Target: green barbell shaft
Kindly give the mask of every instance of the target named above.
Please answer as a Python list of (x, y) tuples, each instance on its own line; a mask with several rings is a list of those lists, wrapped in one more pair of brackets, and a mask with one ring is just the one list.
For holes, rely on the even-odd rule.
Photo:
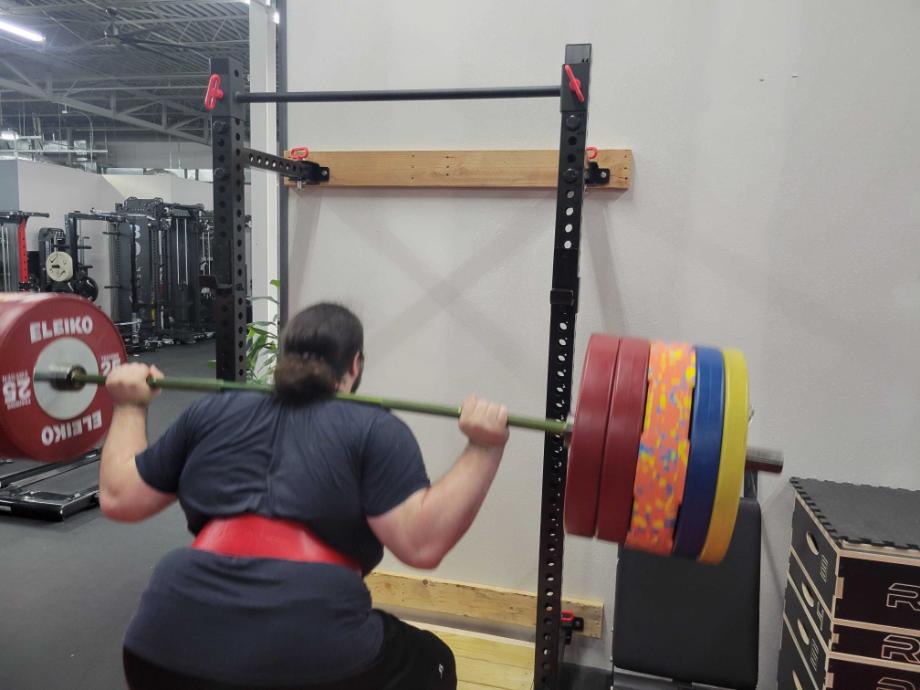
[[(149, 377), (148, 384), (153, 388), (216, 393), (234, 391), (245, 391), (269, 394), (273, 391), (273, 386), (266, 384), (230, 382), (218, 379), (190, 378), (171, 377), (157, 378)], [(335, 396), (340, 399), (378, 406), (385, 409), (457, 418), (461, 415), (461, 407), (338, 392)], [(571, 429), (567, 422), (555, 420), (514, 415), (508, 415), (508, 425), (512, 427), (523, 428), (561, 435), (569, 434)], [(65, 382), (72, 385), (95, 384), (105, 384), (107, 377), (97, 374), (91, 374), (75, 369), (68, 372), (35, 372), (32, 378), (36, 381)]]

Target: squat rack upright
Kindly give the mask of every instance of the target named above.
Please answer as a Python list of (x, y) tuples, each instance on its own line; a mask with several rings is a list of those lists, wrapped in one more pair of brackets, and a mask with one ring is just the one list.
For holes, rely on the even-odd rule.
[[(287, 159), (245, 147), (245, 105), (253, 103), (396, 101), (537, 98), (558, 98), (561, 116), (549, 330), (546, 417), (565, 421), (570, 413), (576, 316), (578, 309), (579, 263), (591, 57), (591, 44), (569, 44), (558, 85), (536, 86), (383, 91), (247, 92), (242, 65), (228, 58), (212, 58), (205, 106), (211, 113), (214, 188), (214, 274), (217, 282), (215, 308), (217, 377), (230, 381), (245, 381), (247, 272), (246, 266), (244, 180), (246, 166), (267, 170), (302, 183), (319, 184), (330, 179), (330, 169), (310, 161)], [(562, 499), (565, 489), (567, 456), (563, 435), (547, 434), (544, 441), (534, 669), (534, 687), (540, 690), (559, 688), (559, 675), (564, 647), (561, 623), (562, 560), (564, 547)]]

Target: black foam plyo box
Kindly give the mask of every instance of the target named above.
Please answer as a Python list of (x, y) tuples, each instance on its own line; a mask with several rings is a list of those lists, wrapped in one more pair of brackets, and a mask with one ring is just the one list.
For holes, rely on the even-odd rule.
[(914, 552), (920, 558), (920, 492), (906, 489), (841, 483), (815, 479), (792, 478), (791, 482), (799, 495), (828, 534), (838, 544), (848, 543), (884, 547)]
[(915, 690), (920, 688), (920, 670), (915, 671), (901, 666), (885, 666), (874, 664), (862, 663), (857, 660), (832, 658), (830, 664), (827, 678), (829, 690)]
[(787, 582), (784, 610), (784, 619), (788, 622), (792, 635), (796, 637), (797, 645), (803, 654), (812, 674), (815, 679), (823, 679), (826, 672), (828, 650), (826, 645), (814, 623), (807, 613), (801, 598), (797, 594)]
[(823, 675), (819, 686), (813, 676), (797, 644), (792, 631), (784, 620), (780, 655), (777, 672), (777, 690), (823, 690)]
[(790, 557), (786, 595), (787, 599), (793, 593), (801, 599), (806, 613), (817, 629), (821, 638), (824, 642), (825, 646), (830, 647), (832, 640), (830, 611), (817, 595), (815, 588), (810, 583), (794, 551)]
[(793, 518), (793, 551), (808, 581), (826, 606), (835, 622), (846, 621), (861, 624), (920, 631), (920, 492), (882, 487), (863, 486), (808, 479), (792, 479), (798, 497)]
[(840, 625), (834, 627), (835, 635), (834, 649), (836, 653), (917, 666), (920, 673), (920, 632), (911, 634), (906, 631), (894, 632), (890, 630)]

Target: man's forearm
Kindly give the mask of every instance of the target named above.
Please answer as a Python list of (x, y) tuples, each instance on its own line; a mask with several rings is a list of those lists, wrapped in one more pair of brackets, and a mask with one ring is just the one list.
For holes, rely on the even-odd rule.
[(112, 423), (103, 448), (100, 466), (100, 492), (111, 498), (117, 497), (125, 481), (125, 470), (129, 463), (134, 463), (134, 456), (147, 448), (146, 418), (147, 408), (128, 404), (115, 406)]
[(423, 555), (422, 560), (433, 567), (446, 555), (467, 531), (478, 513), (498, 469), (504, 448), (490, 448), (469, 444), (461, 454), (449, 472), (439, 480), (424, 494), (413, 525), (414, 541)]

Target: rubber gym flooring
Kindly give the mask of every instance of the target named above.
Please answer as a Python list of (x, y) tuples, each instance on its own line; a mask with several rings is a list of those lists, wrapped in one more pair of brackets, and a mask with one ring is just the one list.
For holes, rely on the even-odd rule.
[[(167, 551), (191, 542), (180, 508), (174, 506), (144, 523), (129, 525), (110, 522), (96, 509), (86, 510), (58, 523), (0, 515), (0, 602), (0, 688), (7, 690), (124, 690), (121, 662), (121, 639), (155, 564)], [(167, 376), (214, 376), (207, 360), (213, 358), (213, 341), (190, 346), (172, 346), (140, 358), (158, 365)], [(158, 397), (149, 413), (149, 438), (156, 439), (189, 403), (201, 394), (170, 391)], [(578, 676), (567, 687), (584, 689), (605, 687), (600, 672), (580, 673), (569, 667), (566, 674)], [(513, 664), (518, 667), (512, 684), (490, 683), (490, 687), (530, 687), (518, 684), (528, 662), (522, 657)]]

